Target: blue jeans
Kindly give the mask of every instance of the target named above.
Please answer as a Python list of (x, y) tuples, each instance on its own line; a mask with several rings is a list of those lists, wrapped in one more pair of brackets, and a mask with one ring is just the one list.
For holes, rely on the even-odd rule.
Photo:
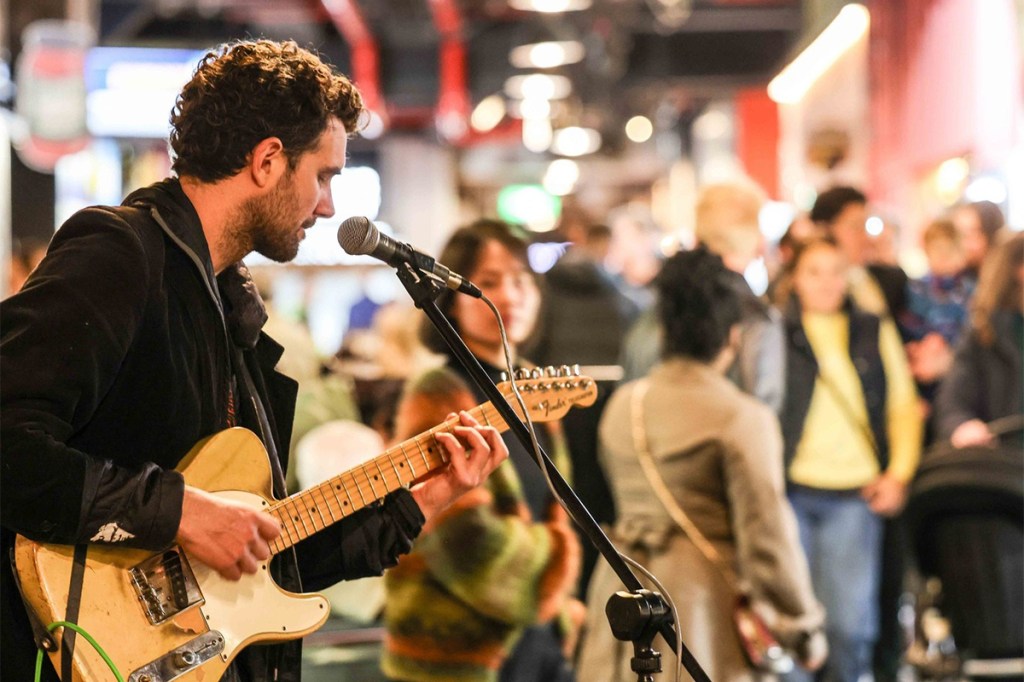
[(828, 661), (819, 677), (827, 682), (854, 682), (871, 671), (872, 651), (878, 635), (879, 615), (878, 611), (883, 523), (882, 518), (872, 513), (863, 499), (856, 492), (838, 492), (798, 488), (789, 491), (789, 498), (797, 519), (801, 543), (808, 559), (814, 592), (826, 609), (826, 632), (830, 650)]

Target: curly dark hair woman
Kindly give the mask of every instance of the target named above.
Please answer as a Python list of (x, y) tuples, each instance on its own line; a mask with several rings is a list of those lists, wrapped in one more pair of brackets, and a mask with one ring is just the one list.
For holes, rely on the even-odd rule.
[(728, 343), (730, 330), (741, 318), (740, 302), (729, 273), (724, 267), (720, 257), (702, 247), (693, 251), (681, 252), (666, 261), (655, 282), (659, 294), (658, 309), (665, 332), (663, 355), (667, 358), (675, 356), (689, 357), (704, 362), (712, 362)]
[(212, 182), (229, 176), (241, 169), (254, 146), (261, 140), (270, 137), (280, 137), (292, 168), (302, 153), (314, 148), (332, 116), (338, 118), (350, 135), (359, 129), (364, 108), (360, 94), (346, 77), (335, 73), (315, 55), (291, 41), (281, 43), (260, 40), (231, 43), (207, 54), (198, 65), (195, 75), (178, 96), (171, 118), (172, 129), (170, 143), (175, 155), (173, 169), (181, 176), (191, 176), (205, 182)]

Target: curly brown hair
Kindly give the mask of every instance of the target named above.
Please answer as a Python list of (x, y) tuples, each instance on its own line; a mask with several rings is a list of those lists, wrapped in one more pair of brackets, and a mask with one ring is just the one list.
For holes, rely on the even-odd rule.
[(359, 129), (364, 108), (361, 96), (349, 79), (337, 73), (315, 54), (290, 41), (255, 40), (225, 44), (206, 54), (199, 63), (194, 75), (178, 96), (170, 120), (172, 127), (170, 143), (175, 155), (173, 168), (178, 174), (209, 182), (229, 177), (243, 168), (253, 148), (263, 139), (277, 136), (282, 142), (290, 167), (294, 168), (303, 153), (315, 147), (321, 134), (327, 129), (331, 117), (337, 117), (351, 135)]

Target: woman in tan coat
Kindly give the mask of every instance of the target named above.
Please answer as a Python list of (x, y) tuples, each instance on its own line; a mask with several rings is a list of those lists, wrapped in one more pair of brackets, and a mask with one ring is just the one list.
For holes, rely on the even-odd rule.
[[(786, 500), (782, 476), (782, 442), (778, 422), (770, 409), (733, 386), (723, 374), (732, 360), (741, 306), (721, 259), (702, 248), (670, 257), (657, 279), (659, 312), (665, 330), (664, 359), (647, 374), (640, 410), (649, 453), (672, 496), (769, 615), (775, 636), (795, 650), (803, 666), (818, 667), (824, 659), (823, 610), (814, 597), (793, 514)], [(676, 603), (683, 640), (713, 681), (724, 682), (759, 679), (747, 662), (732, 619), (737, 594), (667, 513), (641, 468), (632, 430), (637, 382), (623, 385), (611, 398), (600, 427), (602, 463), (612, 487), (619, 516), (613, 537), (620, 550), (652, 570)], [(580, 655), (578, 677), (589, 682), (636, 680), (628, 665), (633, 645), (613, 639), (604, 615), (604, 605), (610, 594), (623, 588), (607, 565), (601, 564), (590, 587), (586, 636)], [(661, 643), (665, 671), (676, 665), (670, 649)]]

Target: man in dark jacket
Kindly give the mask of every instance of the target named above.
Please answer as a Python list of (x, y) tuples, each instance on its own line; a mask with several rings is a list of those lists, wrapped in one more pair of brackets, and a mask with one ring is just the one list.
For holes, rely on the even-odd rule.
[[(16, 533), (40, 542), (84, 546), (100, 544), (157, 551), (176, 543), (227, 581), (258, 572), (282, 528), (275, 517), (190, 486), (174, 468), (197, 441), (228, 427), (245, 426), (258, 435), (268, 452), (275, 496), (285, 497), (284, 476), (297, 385), (273, 369), (283, 349), (260, 331), (267, 315), (240, 259), (253, 250), (279, 262), (294, 258), (305, 229), (334, 213), (329, 181), (344, 167), (348, 135), (356, 131), (363, 108), (353, 84), (296, 44), (261, 41), (232, 44), (207, 55), (179, 96), (171, 120), (176, 177), (131, 194), (120, 207), (93, 207), (76, 213), (57, 231), (46, 257), (21, 292), (0, 305), (2, 485), (2, 679), (31, 679), (36, 649), (27, 612), (18, 596), (9, 557)], [(290, 590), (315, 590), (344, 579), (380, 573), (408, 549), (425, 520), (485, 478), (508, 454), (497, 432), (464, 416), (455, 433), (436, 436), (451, 462), (434, 477), (392, 494), (278, 554), (269, 567), (278, 583)], [(229, 680), (298, 680), (300, 665), (298, 641), (245, 649), (224, 675)], [(47, 661), (43, 679), (56, 680), (56, 673)]]

